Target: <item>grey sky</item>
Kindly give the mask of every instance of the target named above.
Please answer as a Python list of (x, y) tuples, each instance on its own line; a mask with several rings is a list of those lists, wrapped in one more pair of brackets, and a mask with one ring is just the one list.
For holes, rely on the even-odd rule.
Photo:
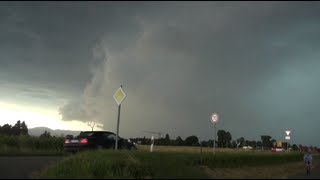
[(127, 94), (127, 99), (123, 102), (120, 125), (120, 135), (125, 136), (150, 136), (141, 132), (145, 130), (169, 133), (172, 137), (196, 135), (202, 139), (213, 138), (213, 127), (209, 119), (212, 112), (219, 112), (222, 116), (217, 128), (230, 131), (234, 140), (242, 136), (250, 140), (259, 140), (261, 134), (267, 134), (276, 139), (284, 139), (286, 127), (292, 129), (292, 141), (296, 143), (320, 145), (318, 129), (320, 123), (318, 117), (320, 78), (320, 6), (319, 2), (24, 2), (3, 2), (0, 8), (0, 90), (1, 100), (38, 106), (43, 105), (57, 109), (63, 116), (63, 120), (77, 120), (82, 121), (95, 120), (103, 123), (105, 129), (115, 131), (117, 108), (112, 96), (121, 83)]

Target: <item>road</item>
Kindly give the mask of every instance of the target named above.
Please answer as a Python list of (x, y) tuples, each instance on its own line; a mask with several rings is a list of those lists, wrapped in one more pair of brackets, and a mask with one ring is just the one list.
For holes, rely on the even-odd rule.
[(0, 157), (0, 179), (30, 179), (32, 174), (34, 171), (38, 171), (50, 164), (58, 161), (62, 159), (64, 157), (60, 156), (26, 156), (28, 157), (21, 156), (21, 157), (14, 156), (12, 157)]

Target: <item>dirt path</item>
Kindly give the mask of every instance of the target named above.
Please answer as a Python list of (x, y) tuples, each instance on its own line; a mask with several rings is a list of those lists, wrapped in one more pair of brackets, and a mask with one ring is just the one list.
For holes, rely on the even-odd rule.
[(313, 162), (313, 168), (310, 175), (308, 176), (307, 176), (305, 171), (301, 172), (302, 173), (297, 173), (296, 175), (288, 177), (291, 179), (320, 179), (320, 160), (318, 159)]
[(209, 178), (214, 179), (233, 179), (237, 178), (246, 179), (286, 179), (292, 177), (290, 176), (295, 176), (295, 174), (303, 174), (304, 170), (304, 166), (303, 163), (299, 162), (294, 162), (296, 163), (291, 163), (278, 165), (274, 165), (262, 166), (254, 167), (232, 168), (219, 168), (211, 169), (207, 167), (203, 166), (201, 167), (207, 174)]

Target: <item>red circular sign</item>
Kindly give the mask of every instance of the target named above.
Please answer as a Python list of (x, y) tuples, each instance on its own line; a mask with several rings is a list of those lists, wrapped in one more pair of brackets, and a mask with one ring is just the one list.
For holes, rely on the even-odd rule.
[(219, 121), (219, 117), (218, 113), (213, 113), (211, 117), (212, 124), (213, 123), (217, 123)]

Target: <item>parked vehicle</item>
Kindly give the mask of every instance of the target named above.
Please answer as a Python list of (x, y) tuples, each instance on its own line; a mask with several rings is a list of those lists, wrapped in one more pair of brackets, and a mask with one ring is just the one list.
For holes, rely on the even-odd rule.
[[(64, 150), (67, 152), (73, 152), (73, 153), (84, 150), (106, 149), (115, 149), (116, 135), (114, 133), (106, 131), (85, 131), (83, 132), (82, 132), (77, 136), (73, 138), (69, 136), (65, 138), (64, 146)], [(118, 149), (127, 149), (132, 150), (137, 149), (135, 145), (129, 140), (128, 140), (118, 137)]]
[(275, 147), (271, 148), (271, 151), (274, 152), (283, 152), (285, 150), (283, 148)]
[(243, 149), (247, 150), (248, 149), (252, 150), (254, 148), (250, 146), (243, 146)]

